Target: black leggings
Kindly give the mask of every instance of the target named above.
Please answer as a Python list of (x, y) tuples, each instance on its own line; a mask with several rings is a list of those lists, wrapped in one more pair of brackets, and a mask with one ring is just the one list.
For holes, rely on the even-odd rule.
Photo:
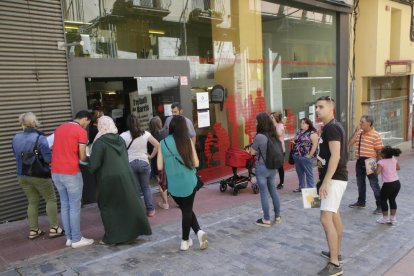
[(188, 241), (191, 227), (196, 234), (200, 229), (196, 216), (193, 211), (193, 205), (196, 192), (195, 190), (190, 196), (186, 197), (179, 197), (171, 196), (174, 200), (179, 206), (181, 210), (182, 214), (182, 239)]
[[(284, 184), (284, 170), (283, 163), (282, 165), (278, 170), (278, 172), (280, 180), (279, 184)], [(283, 154), (284, 158), (285, 156), (285, 151)]]
[(388, 210), (388, 206), (387, 201), (389, 201), (389, 205), (390, 209), (397, 209), (397, 205), (395, 200), (399, 192), (401, 186), (399, 180), (392, 182), (384, 182), (380, 192), (381, 204), (381, 208), (383, 212), (387, 212)]
[(280, 177), (280, 183), (278, 184), (284, 184), (284, 167), (282, 166), (278, 169), (279, 179)]

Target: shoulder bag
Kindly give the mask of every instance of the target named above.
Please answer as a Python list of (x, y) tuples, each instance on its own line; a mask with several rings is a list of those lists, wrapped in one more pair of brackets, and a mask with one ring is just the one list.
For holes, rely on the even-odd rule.
[(50, 165), (44, 161), (44, 159), (41, 153), (38, 149), (38, 142), (40, 135), (38, 135), (35, 142), (33, 150), (30, 152), (21, 152), (22, 164), (22, 175), (34, 177), (45, 178), (50, 178), (51, 176)]
[[(204, 182), (202, 180), (200, 175), (196, 172), (195, 174), (197, 179), (196, 187), (195, 187), (197, 191), (204, 186)], [(178, 162), (183, 166), (187, 168), (184, 163), (175, 156), (170, 149), (167, 144), (164, 138), (164, 143), (168, 151), (173, 155), (177, 162)]]
[(294, 144), (292, 143), (290, 147), (290, 150), (288, 162), (289, 164), (293, 165), (295, 164), (293, 156), (294, 150)]

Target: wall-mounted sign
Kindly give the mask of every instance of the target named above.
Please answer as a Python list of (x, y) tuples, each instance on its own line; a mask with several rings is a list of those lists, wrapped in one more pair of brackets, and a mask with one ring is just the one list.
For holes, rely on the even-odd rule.
[(180, 76), (180, 85), (183, 86), (187, 86), (188, 84), (188, 77), (186, 76)]

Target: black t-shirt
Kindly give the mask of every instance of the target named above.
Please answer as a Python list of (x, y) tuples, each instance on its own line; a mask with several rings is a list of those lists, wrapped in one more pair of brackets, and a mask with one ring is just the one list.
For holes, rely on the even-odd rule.
[(317, 159), (320, 183), (324, 178), (327, 171), (329, 161), (331, 154), (329, 148), (329, 141), (339, 141), (341, 146), (340, 151), (340, 159), (336, 170), (332, 178), (336, 180), (346, 181), (348, 180), (347, 161), (348, 161), (347, 154), (347, 144), (344, 130), (341, 124), (334, 119), (324, 126), (323, 130), (319, 139), (319, 149)]
[(98, 132), (98, 129), (96, 125), (89, 125), (88, 132), (88, 145), (89, 145), (93, 143), (96, 136)]

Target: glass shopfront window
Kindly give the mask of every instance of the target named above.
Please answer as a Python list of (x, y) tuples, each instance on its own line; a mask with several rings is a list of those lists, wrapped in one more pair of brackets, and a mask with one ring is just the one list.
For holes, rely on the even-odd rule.
[[(188, 83), (191, 87), (192, 107), (192, 118), (197, 134), (197, 149), (201, 165), (201, 173), (208, 180), (232, 173), (225, 161), (225, 152), (229, 147), (242, 148), (253, 140), (256, 130), (255, 116), (260, 112), (280, 111), (284, 113), (287, 132), (286, 141), (294, 135), (302, 117), (309, 117), (316, 123), (314, 103), (319, 96), (337, 96), (336, 59), (337, 17), (336, 13), (291, 3), (290, 1), (199, 0), (64, 0), (66, 38), (68, 43), (82, 41), (85, 45), (73, 47), (69, 54), (77, 57), (115, 59), (145, 59), (166, 61), (173, 60), (188, 60), (190, 67)], [(163, 98), (157, 99), (159, 92), (155, 89), (158, 75), (141, 81), (144, 88), (140, 89), (140, 81), (121, 79), (124, 90), (100, 86), (96, 78), (89, 83), (88, 102), (92, 108), (94, 102), (105, 101), (111, 110), (133, 106), (128, 99), (131, 92), (138, 91), (137, 97), (143, 97), (141, 93), (151, 95), (152, 113), (148, 117), (159, 115), (164, 118), (167, 114), (164, 107), (170, 94), (172, 98), (179, 100), (180, 86), (184, 85), (181, 79), (173, 95), (167, 90), (161, 93)], [(201, 105), (200, 98), (208, 95), (207, 107)], [(112, 99), (117, 99), (116, 106)]]
[(264, 60), (267, 65), (265, 69), (265, 97), (271, 99), (267, 109), (278, 111), (284, 111), (286, 118), (286, 127), (289, 138), (293, 136), (299, 125), (299, 120), (304, 117), (308, 117), (316, 124), (314, 101), (321, 96), (329, 96), (336, 97), (336, 17), (335, 13), (326, 11), (312, 11), (302, 8), (267, 2), (263, 2), (262, 7), (263, 40)]

